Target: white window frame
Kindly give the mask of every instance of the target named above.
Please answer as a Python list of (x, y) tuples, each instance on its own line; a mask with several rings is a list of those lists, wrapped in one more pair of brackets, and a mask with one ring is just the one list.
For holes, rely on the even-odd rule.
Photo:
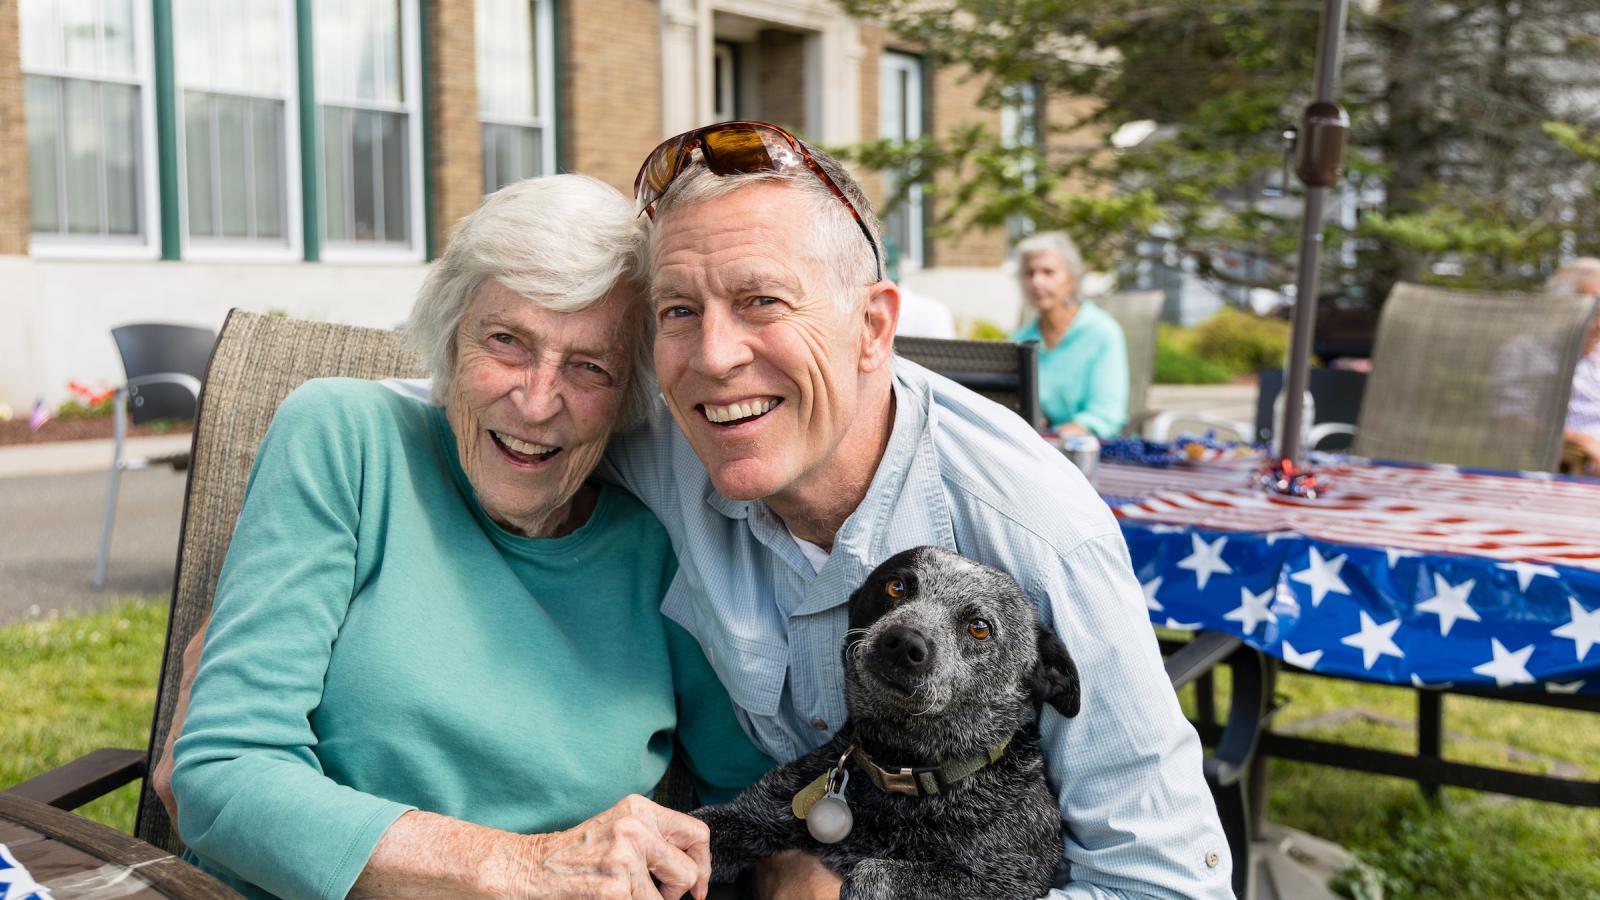
[[(925, 100), (924, 91), (923, 60), (916, 55), (885, 49), (880, 59), (879, 94), (879, 136), (888, 139), (914, 140), (923, 136)], [(919, 185), (913, 185), (898, 212), (905, 215), (909, 224), (907, 246), (899, 248), (899, 269), (902, 277), (922, 269), (926, 263), (926, 233), (923, 188)], [(891, 98), (891, 90), (897, 91), (902, 76), (906, 77), (904, 83), (910, 86), (903, 110), (898, 96)], [(900, 110), (908, 132), (902, 136), (898, 131), (898, 121), (884, 113), (889, 109)], [(893, 173), (885, 172), (886, 186), (894, 179)]]
[(543, 115), (531, 117), (486, 114), (479, 109), (480, 137), (485, 124), (539, 129), (541, 135), (540, 148), (541, 175), (556, 174), (556, 150), (557, 144), (554, 83), (556, 76), (554, 54), (554, 0), (526, 0), (534, 5), (532, 20), (535, 28), (535, 74), (539, 88), (536, 102)]
[[(1003, 146), (1018, 147), (1026, 140), (1030, 140), (1037, 146), (1040, 135), (1040, 102), (1043, 94), (1036, 82), (1019, 82), (1010, 86), (1007, 100), (1001, 105), (1001, 133)], [(1036, 231), (1036, 223), (1024, 215), (1019, 213), (1008, 217), (1006, 224), (1009, 242), (1016, 243)], [(1037, 175), (1031, 159), (1023, 161), (1022, 172), (1024, 181), (1030, 188), (1037, 182)]]
[(259, 99), (282, 100), (285, 105), (285, 193), (286, 235), (283, 243), (271, 240), (208, 239), (192, 240), (188, 220), (188, 195), (185, 87), (177, 42), (183, 39), (175, 24), (173, 39), (173, 71), (180, 255), (183, 259), (201, 261), (299, 261), (303, 259), (303, 205), (304, 191), (301, 173), (300, 107), (297, 4), (295, 0), (279, 0), (281, 15), (281, 59), (284, 84), (282, 97), (233, 89), (209, 91)]
[(331, 102), (324, 96), (319, 85), (315, 92), (317, 107), (314, 118), (317, 124), (316, 145), (313, 149), (317, 164), (318, 196), (325, 210), (328, 204), (327, 187), (322, 168), (326, 137), (321, 126), (321, 107), (327, 105), (407, 115), (408, 164), (407, 185), (410, 192), (410, 247), (387, 243), (331, 240), (323, 219), (323, 210), (318, 210), (322, 261), (357, 263), (384, 262), (423, 262), (426, 254), (426, 231), (422, 121), (424, 84), (421, 75), (420, 9), (418, 0), (400, 0), (402, 95), (407, 98), (402, 104), (378, 103), (341, 98)]
[[(157, 153), (152, 7), (148, 2), (134, 2), (133, 7), (134, 62), (135, 74), (130, 77), (51, 66), (22, 66), (23, 76), (34, 75), (94, 81), (134, 86), (140, 89), (140, 143), (142, 159), (141, 185), (143, 232), (142, 239), (131, 239), (118, 236), (80, 235), (33, 232), (31, 204), (29, 210), (30, 256), (51, 258), (132, 259), (157, 259), (161, 254), (160, 192)], [(18, 41), (19, 62), (21, 36), (19, 32)]]

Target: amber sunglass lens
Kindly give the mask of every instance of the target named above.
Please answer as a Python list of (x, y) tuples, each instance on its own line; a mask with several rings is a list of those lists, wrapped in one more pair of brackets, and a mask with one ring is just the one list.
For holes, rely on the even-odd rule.
[(640, 201), (646, 204), (653, 203), (662, 193), (675, 177), (682, 156), (683, 138), (679, 137), (663, 144), (654, 151), (646, 163), (640, 183), (636, 189)]
[(701, 141), (704, 148), (703, 156), (708, 170), (719, 176), (753, 172), (775, 170), (780, 167), (769, 152), (766, 133), (755, 129), (741, 128), (713, 131), (703, 135)]

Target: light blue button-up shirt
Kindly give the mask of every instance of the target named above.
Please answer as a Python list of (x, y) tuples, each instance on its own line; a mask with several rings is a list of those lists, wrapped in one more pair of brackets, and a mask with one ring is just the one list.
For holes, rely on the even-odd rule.
[(760, 747), (787, 762), (824, 743), (846, 719), (841, 651), (847, 626), (847, 599), (879, 562), (900, 551), (925, 544), (947, 548), (1011, 573), (1069, 648), (1082, 677), (1082, 711), (1068, 720), (1046, 707), (1041, 724), (1048, 776), (1061, 808), (1065, 864), (1051, 898), (1128, 897), (1231, 898), (1229, 850), (1202, 772), (1202, 749), (1170, 686), (1117, 522), (1082, 475), (1016, 415), (917, 365), (897, 357), (894, 372), (895, 417), (889, 444), (865, 498), (841, 528), (825, 565), (815, 571), (783, 524), (761, 501), (733, 501), (718, 494), (692, 448), (660, 405), (646, 426), (613, 440), (604, 469), (635, 492), (663, 520), (680, 559), (662, 610), (697, 637), (734, 701), (741, 723)]

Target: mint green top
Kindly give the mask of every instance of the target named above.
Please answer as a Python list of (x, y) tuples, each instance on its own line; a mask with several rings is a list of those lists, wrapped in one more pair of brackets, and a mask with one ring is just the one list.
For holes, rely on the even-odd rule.
[(660, 615), (659, 605), (676, 569), (666, 532), (630, 495), (606, 486), (588, 523), (564, 538), (531, 539), (511, 534), (488, 519), (459, 465), (455, 442), (441, 409), (375, 382), (327, 379), (307, 383), (283, 402), (261, 447), (220, 582), (173, 775), (182, 835), (203, 867), (253, 896), (343, 898), (389, 825), (407, 809), (422, 809), (510, 831), (532, 833), (566, 829), (604, 810), (628, 793), (649, 794), (668, 766), (676, 733), (705, 797), (724, 800), (772, 765), (739, 730), (726, 695), (692, 636)]
[(1129, 388), (1129, 374), (1126, 343), (1121, 327), (1111, 315), (1091, 302), (1084, 300), (1063, 338), (1052, 348), (1044, 348), (1037, 320), (1015, 332), (1012, 339), (1017, 341), (1040, 340), (1039, 377), (1042, 410), (1053, 427), (1075, 422), (1102, 438), (1114, 437), (1126, 423)]

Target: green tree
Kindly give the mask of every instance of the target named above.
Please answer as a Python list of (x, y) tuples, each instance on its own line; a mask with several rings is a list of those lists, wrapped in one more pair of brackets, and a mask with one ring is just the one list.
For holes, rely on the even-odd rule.
[[(988, 81), (987, 103), (1002, 104), (1014, 85), (1032, 82), (1048, 93), (1089, 96), (1097, 102), (1079, 121), (1045, 123), (1038, 146), (1014, 146), (978, 125), (904, 147), (876, 141), (850, 151), (864, 165), (901, 170), (932, 191), (937, 224), (949, 230), (995, 226), (1018, 214), (1074, 233), (1099, 265), (1128, 260), (1154, 234), (1194, 259), (1201, 273), (1222, 282), (1275, 287), (1292, 282), (1299, 197), (1282, 195), (1283, 133), (1310, 97), (1320, 3), (1316, 0), (1167, 0), (841, 0), (850, 13), (878, 21), (939, 63), (965, 64)], [(1396, 277), (1487, 285), (1527, 281), (1552, 266), (1559, 252), (1596, 244), (1595, 196), (1582, 188), (1583, 167), (1542, 124), (1565, 119), (1578, 134), (1600, 125), (1594, 97), (1600, 82), (1600, 13), (1592, 0), (1497, 0), (1444, 4), (1413, 0), (1352, 4), (1341, 96), (1354, 121), (1342, 201), (1367, 206), (1358, 226), (1327, 228), (1324, 283), (1382, 295)], [(1153, 135), (1131, 148), (1063, 152), (1052, 136), (1088, 127), (1107, 135), (1138, 119), (1160, 124)], [(1074, 184), (1112, 186), (1092, 193), (1071, 190)], [(1253, 266), (1222, 265), (1243, 258)]]

